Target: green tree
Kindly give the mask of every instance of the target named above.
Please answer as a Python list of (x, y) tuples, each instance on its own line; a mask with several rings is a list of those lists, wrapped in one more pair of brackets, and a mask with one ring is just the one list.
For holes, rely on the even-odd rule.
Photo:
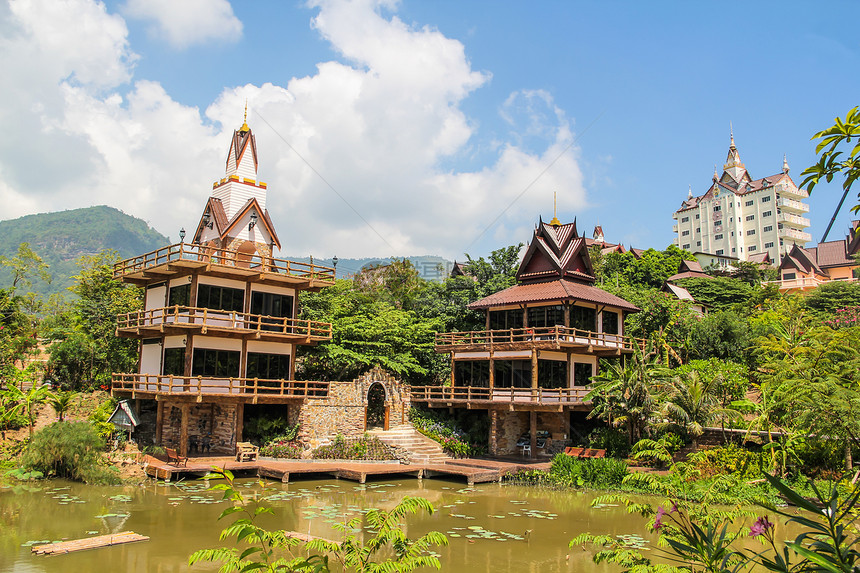
[(689, 278), (678, 281), (678, 285), (688, 290), (697, 302), (704, 304), (716, 310), (724, 310), (739, 304), (746, 304), (758, 287), (754, 287), (747, 283), (733, 278), (720, 277), (712, 278)]
[(71, 391), (65, 392), (60, 391), (49, 395), (46, 401), (53, 409), (58, 417), (58, 421), (63, 422), (65, 415), (71, 410), (72, 402), (77, 393)]
[(657, 356), (654, 352), (642, 352), (636, 347), (634, 354), (621, 360), (612, 362), (601, 369), (601, 374), (593, 378), (586, 399), (593, 401), (593, 408), (588, 417), (602, 419), (614, 427), (625, 428), (628, 436), (628, 443), (631, 444), (640, 439), (652, 416), (657, 410), (660, 404), (658, 388), (658, 381), (663, 372)]
[[(21, 404), (21, 409), (26, 416), (28, 422), (29, 434), (32, 438), (35, 421), (35, 417), (39, 406), (47, 401), (51, 395), (50, 390), (50, 385), (36, 382), (39, 376), (35, 368), (32, 364), (25, 369), (17, 372), (16, 378), (16, 384), (10, 385), (8, 389), (10, 399)], [(24, 386), (29, 386), (25, 391)]]
[(728, 310), (708, 314), (697, 321), (692, 322), (690, 334), (690, 355), (699, 359), (718, 358), (735, 362), (746, 363), (752, 342), (748, 321), (734, 311)]
[[(854, 182), (860, 177), (860, 112), (860, 108), (854, 107), (846, 115), (844, 120), (836, 116), (834, 125), (813, 135), (812, 140), (820, 140), (816, 146), (816, 152), (819, 156), (818, 162), (801, 173), (805, 177), (801, 183), (800, 187), (806, 187), (810, 193), (822, 178), (829, 183), (838, 175), (843, 175), (843, 196), (836, 211), (841, 207)], [(857, 212), (860, 208), (860, 204), (853, 206), (852, 211)]]
[(21, 284), (31, 287), (33, 278), (38, 278), (47, 283), (51, 283), (51, 276), (48, 271), (49, 265), (43, 262), (42, 258), (30, 248), (29, 243), (24, 242), (19, 245), (16, 255), (10, 258), (0, 255), (0, 267), (5, 267), (9, 268), (12, 274), (12, 289), (13, 291)]
[(666, 399), (661, 409), (662, 415), (666, 422), (660, 424), (661, 427), (678, 428), (691, 437), (693, 449), (698, 449), (698, 439), (704, 432), (704, 428), (721, 419), (728, 417), (737, 418), (739, 412), (721, 407), (718, 384), (715, 378), (707, 378), (694, 369), (684, 373), (680, 373), (668, 379), (665, 385)]

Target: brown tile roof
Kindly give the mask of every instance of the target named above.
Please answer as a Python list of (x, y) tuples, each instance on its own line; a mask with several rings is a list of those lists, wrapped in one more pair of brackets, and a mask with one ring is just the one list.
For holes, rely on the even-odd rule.
[(769, 253), (765, 251), (765, 252), (753, 254), (748, 256), (748, 261), (754, 263), (761, 265), (768, 265), (772, 263)]
[(666, 282), (670, 282), (682, 279), (691, 278), (705, 278), (709, 279), (714, 278), (704, 272), (684, 271), (671, 276), (665, 280)]
[[(737, 189), (722, 182), (716, 183), (726, 192), (730, 192), (739, 195), (743, 195), (761, 190), (761, 189), (773, 186), (784, 178), (789, 179), (788, 175), (784, 173), (780, 173), (771, 176), (743, 183)], [(713, 197), (714, 186), (713, 182), (705, 194), (683, 201), (681, 206), (675, 213), (694, 208), (702, 201)]]
[(511, 304), (558, 301), (581, 301), (604, 305), (612, 306), (631, 312), (638, 312), (638, 308), (625, 300), (593, 286), (567, 280), (557, 280), (553, 281), (516, 285), (469, 304), (468, 308), (475, 310), (484, 309)]
[(823, 268), (828, 267), (852, 265), (856, 264), (854, 260), (847, 255), (847, 242), (844, 240), (832, 241), (818, 244), (817, 249), (817, 264)]
[(700, 263), (696, 260), (682, 260), (679, 266), (679, 272), (689, 271), (692, 272), (704, 273), (704, 269), (702, 268)]

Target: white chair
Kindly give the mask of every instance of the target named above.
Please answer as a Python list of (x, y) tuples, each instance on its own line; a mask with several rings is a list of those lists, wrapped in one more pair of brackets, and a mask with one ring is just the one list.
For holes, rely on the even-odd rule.
[(531, 453), (531, 446), (532, 445), (529, 444), (522, 446), (522, 455), (525, 456), (528, 454), (530, 457)]

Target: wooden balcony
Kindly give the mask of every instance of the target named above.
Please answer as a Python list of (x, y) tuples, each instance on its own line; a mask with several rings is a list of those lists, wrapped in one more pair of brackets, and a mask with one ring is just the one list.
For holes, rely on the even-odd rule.
[(592, 402), (585, 399), (589, 390), (584, 387), (576, 387), (549, 389), (541, 388), (497, 388), (491, 389), (484, 387), (418, 386), (410, 387), (411, 401), (425, 403), (431, 406), (465, 406), (469, 408), (487, 408), (504, 407), (508, 409), (540, 409), (544, 410), (589, 409)]
[(201, 269), (211, 276), (219, 276), (254, 282), (264, 282), (315, 291), (334, 284), (334, 268), (277, 258), (254, 256), (233, 250), (221, 249), (198, 244), (181, 243), (168, 246), (149, 253), (115, 263), (113, 274), (114, 278), (122, 281), (140, 285)]
[(645, 340), (616, 334), (599, 333), (561, 326), (550, 327), (442, 333), (435, 333), (435, 351), (440, 352), (475, 352), (529, 350), (534, 349), (580, 349), (590, 353), (618, 354), (623, 353), (632, 353), (635, 346), (644, 349)]
[(209, 400), (230, 399), (252, 403), (263, 402), (281, 402), (289, 400), (312, 398), (327, 398), (329, 390), (329, 383), (316, 381), (272, 380), (241, 378), (212, 378), (143, 374), (123, 374), (113, 373), (112, 378), (112, 394), (131, 395), (132, 398), (149, 398), (161, 396), (188, 397), (200, 402), (205, 398)]
[(123, 337), (151, 337), (174, 334), (199, 333), (227, 337), (313, 344), (330, 340), (332, 335), (332, 327), (330, 323), (259, 315), (247, 313), (181, 306), (171, 306), (118, 315), (117, 335)]

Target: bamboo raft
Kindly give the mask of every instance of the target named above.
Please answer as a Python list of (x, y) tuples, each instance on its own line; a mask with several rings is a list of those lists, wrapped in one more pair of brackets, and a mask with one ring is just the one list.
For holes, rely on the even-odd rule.
[(124, 532), (56, 543), (33, 546), (31, 550), (33, 554), (42, 555), (51, 555), (64, 554), (72, 552), (116, 545), (140, 541), (147, 541), (151, 538), (129, 531)]

